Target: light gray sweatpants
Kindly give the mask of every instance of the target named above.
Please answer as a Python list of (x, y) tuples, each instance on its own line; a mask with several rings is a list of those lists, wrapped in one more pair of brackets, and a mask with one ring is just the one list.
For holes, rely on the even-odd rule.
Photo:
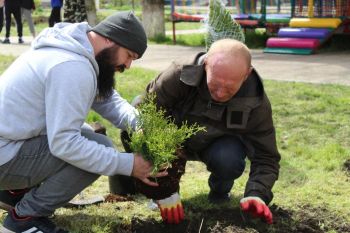
[(32, 18), (32, 14), (31, 10), (25, 8), (21, 8), (22, 17), (22, 21), (24, 19), (27, 21), (30, 31), (33, 36), (34, 38), (36, 34), (35, 31), (34, 23)]
[[(31, 188), (30, 190), (16, 206), (16, 213), (21, 216), (50, 216), (57, 208), (61, 207), (67, 203), (84, 189), (98, 179), (99, 175), (82, 170), (67, 163), (53, 156), (50, 152), (46, 136), (39, 136), (26, 141), (21, 148), (16, 157), (0, 167), (0, 189), (5, 190), (10, 190), (27, 188)], [(105, 136), (94, 132), (90, 129), (84, 127), (82, 130), (82, 135), (87, 138), (109, 147), (113, 147), (111, 140)]]

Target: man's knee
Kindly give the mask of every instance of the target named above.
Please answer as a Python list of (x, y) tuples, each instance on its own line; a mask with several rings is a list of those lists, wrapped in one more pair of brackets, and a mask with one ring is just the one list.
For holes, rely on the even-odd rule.
[(244, 147), (242, 143), (238, 138), (230, 136), (231, 137), (223, 137), (218, 139), (214, 142), (207, 148), (203, 152), (203, 161), (207, 164), (207, 169), (218, 177), (225, 179), (235, 179), (241, 176), (245, 168), (245, 161), (246, 153)]
[(223, 156), (218, 154), (218, 156), (214, 157), (207, 166), (209, 171), (210, 171), (217, 176), (222, 178), (225, 179), (235, 179), (241, 176), (244, 170), (245, 166), (245, 160), (241, 158), (237, 158), (238, 157), (232, 155)]

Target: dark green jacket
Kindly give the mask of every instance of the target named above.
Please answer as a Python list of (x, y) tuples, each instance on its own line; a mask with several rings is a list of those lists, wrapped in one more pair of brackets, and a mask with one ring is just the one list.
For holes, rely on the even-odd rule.
[(206, 75), (202, 60), (204, 53), (200, 53), (191, 62), (184, 65), (174, 63), (154, 80), (149, 83), (147, 87), (147, 92), (156, 92), (156, 97), (157, 105), (165, 109), (168, 114), (172, 116), (177, 124), (186, 121), (190, 124), (197, 122), (200, 125), (206, 127), (206, 131), (198, 133), (190, 138), (185, 144), (186, 151), (190, 154), (198, 154), (209, 145), (217, 138), (226, 135), (234, 135), (240, 137), (247, 150), (247, 155), (251, 162), (250, 172), (244, 196), (257, 196), (263, 199), (267, 204), (271, 201), (273, 197), (271, 190), (276, 180), (278, 179), (280, 155), (276, 145), (275, 130), (273, 124), (271, 106), (267, 96), (266, 96), (261, 79), (254, 69), (251, 74), (234, 97), (229, 101), (225, 103), (217, 103), (212, 100), (209, 93), (206, 82)]

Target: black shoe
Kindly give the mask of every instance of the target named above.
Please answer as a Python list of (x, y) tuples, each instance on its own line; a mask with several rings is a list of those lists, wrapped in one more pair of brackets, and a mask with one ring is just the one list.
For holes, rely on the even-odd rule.
[(12, 190), (14, 191), (2, 190), (0, 192), (0, 208), (5, 210), (9, 211), (14, 208), (15, 205), (22, 199), (24, 195), (28, 190), (29, 189), (25, 189), (21, 190)]
[(24, 42), (22, 38), (20, 37), (19, 36), (18, 42), (19, 44), (23, 44)]
[(2, 42), (4, 44), (10, 44), (10, 42), (9, 38), (5, 38)]
[(11, 210), (8, 214), (3, 223), (3, 225), (1, 229), (0, 228), (0, 232), (7, 233), (11, 233), (11, 232), (15, 233), (19, 232), (44, 233), (68, 233), (68, 231), (63, 230), (59, 228), (52, 222), (47, 218), (45, 217), (31, 217), (19, 218), (16, 214), (14, 210)]
[(225, 194), (218, 193), (211, 191), (210, 191), (208, 195), (208, 201), (213, 204), (221, 204), (229, 202), (231, 199), (230, 193), (223, 193)]

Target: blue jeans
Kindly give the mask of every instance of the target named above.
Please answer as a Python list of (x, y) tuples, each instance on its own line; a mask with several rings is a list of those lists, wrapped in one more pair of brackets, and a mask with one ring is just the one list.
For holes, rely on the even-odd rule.
[(202, 161), (206, 164), (207, 170), (211, 172), (208, 182), (211, 192), (219, 194), (224, 194), (229, 193), (234, 184), (234, 180), (241, 176), (245, 168), (245, 159), (246, 155), (245, 148), (243, 144), (239, 138), (234, 136), (225, 136), (215, 140), (214, 142), (200, 153), (200, 157)]

